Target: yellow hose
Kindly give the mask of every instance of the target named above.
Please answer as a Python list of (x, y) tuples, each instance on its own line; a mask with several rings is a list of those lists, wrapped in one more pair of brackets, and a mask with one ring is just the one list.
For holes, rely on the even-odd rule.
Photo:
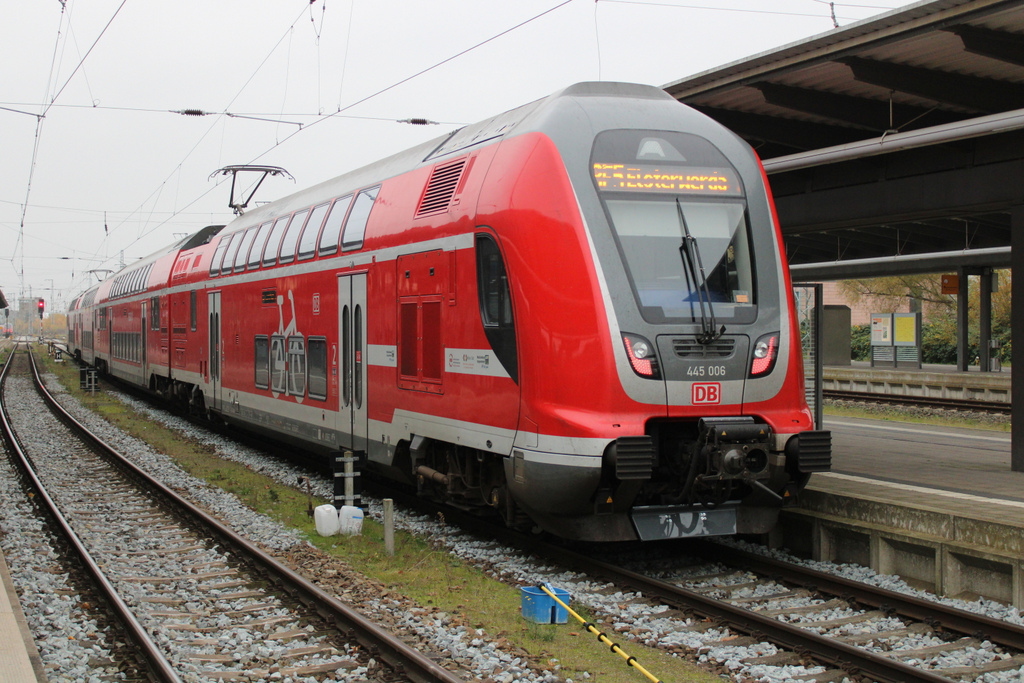
[(635, 657), (630, 656), (622, 650), (620, 646), (609, 639), (604, 633), (599, 631), (592, 623), (587, 621), (573, 610), (550, 590), (547, 584), (540, 584), (538, 587), (554, 600), (583, 625), (586, 630), (597, 636), (599, 642), (609, 646), (612, 652), (622, 657), (627, 665), (635, 668), (651, 681), (654, 683), (662, 683), (661, 680), (652, 674), (639, 664)]

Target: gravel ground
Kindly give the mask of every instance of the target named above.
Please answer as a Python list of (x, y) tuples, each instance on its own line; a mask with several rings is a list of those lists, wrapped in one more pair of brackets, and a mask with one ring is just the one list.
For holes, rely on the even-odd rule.
[[(500, 647), (441, 611), (419, 606), (348, 569), (343, 563), (323, 556), (294, 530), (289, 529), (241, 504), (236, 498), (185, 473), (164, 456), (151, 450), (146, 444), (127, 435), (79, 405), (52, 376), (46, 378), (47, 385), (69, 411), (119, 451), (130, 455), (137, 464), (230, 523), (238, 532), (310, 572), (317, 580), (332, 581), (343, 587), (338, 594), (392, 630), (418, 640), (428, 649), (440, 651), (471, 671), (473, 679), (509, 683), (513, 681), (562, 681), (558, 673), (533, 668), (525, 653), (510, 646)], [(0, 529), (7, 531), (1, 542), (20, 593), (31, 596), (24, 607), (31, 628), (45, 651), (44, 660), (59, 663), (50, 680), (99, 683), (104, 672), (93, 668), (92, 664), (107, 656), (107, 649), (91, 646), (95, 639), (67, 637), (88, 628), (88, 619), (68, 613), (77, 599), (60, 595), (67, 592), (66, 579), (51, 575), (35, 542), (22, 531), (27, 517), (8, 510), (12, 495), (6, 495), (0, 508)], [(122, 394), (122, 401), (217, 449), (220, 454), (242, 462), (291, 486), (304, 472), (192, 426), (177, 418), (166, 416)], [(326, 479), (316, 477), (316, 494), (327, 499), (331, 487)], [(0, 471), (3, 484), (9, 486), (15, 478)], [(280, 683), (312, 683), (316, 679), (308, 678)], [(27, 539), (27, 546), (18, 547), (21, 539)], [(56, 581), (54, 589), (46, 581)]]
[[(746, 647), (722, 645), (736, 634), (717, 629), (686, 630), (686, 626), (700, 625), (661, 615), (669, 611), (669, 607), (646, 604), (637, 594), (617, 592), (584, 576), (547, 567), (497, 544), (469, 537), (431, 518), (398, 513), (397, 525), (412, 532), (427, 535), (454, 554), (481, 567), (507, 583), (536, 585), (544, 580), (570, 590), (574, 601), (609, 616), (616, 630), (637, 641), (689, 655), (696, 651), (699, 659), (732, 672), (737, 681), (781, 682), (821, 672), (819, 668), (744, 665), (743, 659), (774, 654), (774, 646), (762, 643)], [(543, 681), (563, 680), (555, 673), (531, 668), (525, 654), (507, 646), (499, 647), (482, 632), (467, 627), (449, 615), (414, 604), (369, 580), (361, 579), (353, 603), (362, 611), (379, 615), (382, 620), (449, 654), (452, 658), (472, 668), (480, 678), (503, 682), (520, 680)], [(69, 409), (101, 431), (111, 442), (147, 461), (144, 466), (195, 494), (249, 537), (273, 547), (303, 569), (329, 580), (336, 575), (339, 588), (351, 579), (342, 563), (326, 560), (294, 533), (240, 505), (234, 498), (182, 474), (174, 465), (85, 411), (68, 405)], [(123, 395), (118, 398), (155, 420), (213, 447), (221, 457), (231, 458), (288, 485), (309, 473), (194, 427)], [(882, 577), (865, 568), (813, 563), (814, 568), (920, 595), (895, 577)], [(950, 602), (1003, 619), (1020, 620), (1019, 611), (983, 600), (972, 603)], [(989, 674), (977, 680), (987, 683), (1000, 683), (1023, 680), (1024, 669), (1004, 674)], [(328, 479), (313, 475), (314, 494), (329, 500), (333, 488)], [(378, 520), (383, 517), (380, 503), (370, 499), (368, 515)], [(965, 652), (958, 665), (969, 666), (977, 660)], [(936, 644), (922, 637), (918, 645), (903, 645), (910, 649)], [(879, 630), (892, 625), (878, 619)], [(705, 565), (695, 572), (711, 573)]]

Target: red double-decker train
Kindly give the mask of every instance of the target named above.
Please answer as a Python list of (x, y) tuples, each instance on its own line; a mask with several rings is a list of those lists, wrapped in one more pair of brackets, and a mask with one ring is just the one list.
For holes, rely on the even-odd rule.
[(804, 378), (788, 270), (766, 178), (755, 154), (739, 137), (655, 88), (631, 84), (583, 83), (243, 214), (226, 226), (211, 226), (125, 269), (79, 296), (68, 311), (70, 349), (85, 362), (207, 415), (325, 455), (347, 450), (364, 455), (367, 469), (418, 485), (421, 492), (463, 507), (497, 511), (510, 525), (531, 524), (565, 538), (605, 541), (766, 532), (811, 474), (830, 467), (830, 433), (816, 430), (804, 399)]

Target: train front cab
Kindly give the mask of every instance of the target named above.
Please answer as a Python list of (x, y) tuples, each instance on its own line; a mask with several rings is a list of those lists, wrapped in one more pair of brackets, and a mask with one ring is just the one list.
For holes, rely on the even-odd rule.
[[(766, 532), (774, 525), (780, 508), (793, 499), (810, 472), (828, 469), (830, 444), (827, 432), (816, 432), (803, 396), (803, 373), (788, 273), (780, 256), (781, 239), (760, 165), (748, 147), (723, 129), (700, 135), (652, 129), (600, 132), (585, 164), (565, 156), (599, 271), (591, 286), (607, 317), (590, 328), (605, 336), (601, 355), (557, 316), (576, 321), (578, 314), (562, 310), (548, 318), (539, 336), (551, 342), (535, 353), (524, 347), (524, 415), (536, 423), (569, 426), (581, 437), (533, 441), (522, 427), (506, 470), (515, 498), (543, 528), (563, 536), (596, 541)], [(545, 361), (563, 387), (548, 386), (547, 400), (532, 393), (530, 373)], [(555, 245), (560, 264), (548, 263), (551, 272), (566, 272), (573, 259)], [(536, 295), (527, 307), (536, 326), (543, 310)], [(573, 355), (566, 350), (583, 342), (590, 353)], [(602, 360), (615, 370), (611, 381), (602, 371)], [(712, 128), (704, 119), (692, 128)]]
[[(821, 470), (821, 442), (803, 398), (803, 374), (789, 278), (781, 258), (781, 242), (763, 176), (751, 153), (736, 148), (727, 154), (701, 135), (654, 131), (608, 131), (597, 137), (592, 162), (595, 184), (625, 268), (628, 292), (614, 303), (619, 318), (629, 326), (621, 337), (630, 372), (619, 372), (628, 393), (641, 401), (652, 402), (664, 392), (668, 416), (648, 418), (643, 436), (618, 439), (604, 452), (602, 482), (597, 499), (614, 511), (616, 498), (624, 498), (640, 539), (766, 532), (774, 525), (781, 506), (793, 501), (808, 471)], [(716, 143), (729, 150), (731, 139), (719, 137)]]

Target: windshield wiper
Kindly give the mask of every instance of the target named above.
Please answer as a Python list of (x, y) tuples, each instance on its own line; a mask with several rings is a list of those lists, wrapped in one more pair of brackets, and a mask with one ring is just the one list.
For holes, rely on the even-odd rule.
[[(701, 323), (701, 331), (696, 338), (699, 344), (706, 345), (718, 339), (725, 331), (724, 324), (718, 331), (714, 313), (714, 309), (697, 241), (690, 232), (679, 197), (675, 201), (684, 236), (679, 248), (681, 258), (688, 269), (688, 275), (693, 277), (694, 285), (700, 309)], [(696, 260), (696, 269), (694, 263), (694, 256)], [(698, 282), (698, 273), (701, 282)]]

